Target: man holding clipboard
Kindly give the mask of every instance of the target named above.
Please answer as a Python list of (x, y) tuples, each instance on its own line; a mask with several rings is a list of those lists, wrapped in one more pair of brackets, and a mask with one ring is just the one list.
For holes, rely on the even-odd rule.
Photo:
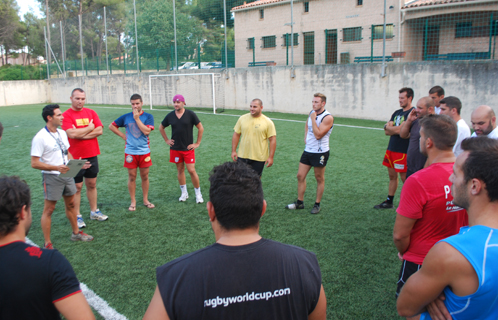
[[(45, 240), (44, 247), (48, 249), (54, 249), (50, 239), (51, 223), (51, 217), (57, 202), (62, 196), (64, 199), (66, 215), (71, 225), (72, 230), (71, 241), (92, 241), (93, 237), (78, 230), (74, 199), (74, 195), (76, 192), (76, 188), (74, 180), (72, 176), (62, 177), (59, 175), (68, 173), (69, 169), (68, 165), (69, 159), (73, 159), (72, 155), (68, 152), (69, 144), (66, 133), (58, 127), (62, 124), (63, 116), (58, 104), (44, 106), (42, 116), (47, 125), (39, 131), (32, 140), (31, 157), (31, 166), (36, 169), (42, 170), (42, 178), (44, 189), (44, 207), (41, 220), (41, 225)], [(76, 175), (80, 169), (85, 169), (90, 167), (90, 163), (86, 163), (74, 171)]]

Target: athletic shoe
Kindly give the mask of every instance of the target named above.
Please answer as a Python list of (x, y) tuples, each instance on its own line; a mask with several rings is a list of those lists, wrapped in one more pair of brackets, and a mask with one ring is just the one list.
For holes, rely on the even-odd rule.
[(79, 229), (87, 227), (86, 226), (86, 225), (82, 217), (80, 216), (78, 216), (77, 219), (77, 224)]
[(316, 214), (320, 212), (320, 206), (315, 204), (312, 209), (311, 212), (311, 214)]
[(92, 241), (94, 238), (92, 236), (82, 232), (80, 230), (78, 234), (72, 234), (71, 236), (71, 240), (74, 241), (83, 241), (87, 242), (88, 241)]
[(90, 217), (92, 220), (105, 221), (108, 219), (108, 216), (102, 214), (100, 210), (98, 208), (95, 212), (91, 212)]
[(304, 209), (304, 203), (300, 204), (297, 204), (297, 200), (296, 202), (290, 204), (285, 207), (287, 209), (292, 209), (290, 210), (299, 209)]
[(46, 249), (53, 250), (54, 249), (52, 243), (48, 243), (44, 245), (45, 250)]
[(179, 199), (180, 202), (185, 202), (189, 197), (188, 193), (182, 193), (181, 197)]
[(196, 202), (197, 204), (202, 203), (204, 202), (203, 198), (201, 194), (197, 195), (196, 196)]
[(389, 202), (385, 201), (379, 204), (380, 205), (376, 205), (375, 204), (374, 209), (389, 209), (393, 208), (393, 204), (391, 203), (387, 203)]

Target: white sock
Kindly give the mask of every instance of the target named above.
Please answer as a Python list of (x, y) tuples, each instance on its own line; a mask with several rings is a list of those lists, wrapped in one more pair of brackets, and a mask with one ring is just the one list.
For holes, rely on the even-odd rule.
[(82, 215), (80, 214), (78, 215), (77, 216), (77, 217), (82, 218)]
[(186, 184), (184, 185), (180, 185), (180, 188), (182, 192), (182, 194), (186, 194), (188, 193), (187, 189), (187, 185)]
[(201, 191), (200, 187), (198, 188), (194, 188), (194, 189), (196, 196), (197, 196), (201, 195)]

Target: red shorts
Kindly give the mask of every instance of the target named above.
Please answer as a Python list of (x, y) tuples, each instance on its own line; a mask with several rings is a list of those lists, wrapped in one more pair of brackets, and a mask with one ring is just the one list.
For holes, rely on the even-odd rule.
[(182, 162), (189, 163), (195, 163), (195, 154), (194, 150), (183, 151), (175, 150), (170, 149), (170, 162), (175, 163), (184, 163)]
[(150, 167), (152, 164), (150, 153), (142, 155), (134, 155), (126, 154), (125, 152), (125, 156), (124, 167), (127, 168), (134, 169), (138, 167), (139, 168), (143, 168)]
[(383, 161), (383, 165), (389, 168), (394, 168), (396, 172), (407, 172), (407, 154), (403, 153), (394, 152), (387, 150)]

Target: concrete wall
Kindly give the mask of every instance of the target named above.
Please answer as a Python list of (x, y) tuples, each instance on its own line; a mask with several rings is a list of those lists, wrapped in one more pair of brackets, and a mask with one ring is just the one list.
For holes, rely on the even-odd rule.
[[(292, 71), (290, 67), (263, 67), (230, 69), (227, 75), (221, 70), (211, 71), (220, 74), (216, 79), (217, 104), (226, 108), (247, 109), (250, 101), (256, 97), (263, 100), (265, 111), (306, 114), (310, 111), (313, 93), (320, 92), (328, 97), (326, 108), (335, 116), (379, 120), (386, 121), (398, 107), (398, 90), (405, 86), (412, 87), (415, 92), (414, 105), (419, 98), (428, 94), (428, 90), (434, 85), (441, 85), (448, 95), (458, 96), (463, 102), (462, 116), (470, 125), (470, 112), (479, 105), (487, 104), (493, 107), (498, 115), (497, 94), (498, 62), (469, 62), (447, 63), (388, 63), (386, 78), (381, 77), (381, 64), (322, 65), (316, 66), (302, 66), (295, 68), (295, 78), (291, 77)], [(153, 73), (143, 73), (139, 75), (92, 76), (79, 78), (53, 79), (49, 81), (0, 82), (0, 101), (5, 105), (51, 102), (58, 103), (68, 103), (71, 90), (76, 87), (82, 87), (87, 93), (87, 102), (93, 104), (128, 104), (130, 96), (134, 93), (142, 94), (146, 106), (150, 103), (149, 92), (149, 76)], [(152, 85), (153, 101), (154, 105), (170, 104), (174, 94), (179, 93), (184, 94), (188, 106), (195, 107), (203, 106), (212, 107), (211, 76), (186, 77), (174, 76), (153, 80)], [(204, 73), (212, 70), (189, 70), (198, 73)]]
[(0, 81), (0, 106), (6, 106), (26, 104), (44, 103), (50, 100), (50, 95), (49, 82), (45, 80), (28, 80), (24, 81)]
[(296, 78), (291, 78), (291, 68), (281, 67), (270, 67), (235, 69), (230, 71), (229, 85), (234, 89), (226, 89), (226, 101), (233, 101), (230, 105), (240, 108), (245, 108), (252, 97), (262, 98), (266, 110), (293, 113), (308, 113), (311, 109), (312, 93), (321, 92), (327, 96), (327, 108), (334, 116), (380, 120), (387, 120), (395, 109), (399, 108), (398, 99), (398, 90), (405, 86), (412, 87), (415, 92), (414, 105), (420, 97), (428, 95), (429, 89), (435, 85), (441, 85), (445, 90), (447, 96), (452, 95), (459, 97), (463, 103), (462, 116), (469, 124), (471, 110), (482, 104), (487, 104), (493, 107), (498, 115), (497, 94), (498, 87), (496, 80), (498, 73), (498, 63), (477, 63), (463, 62), (454, 64), (432, 63), (418, 63), (388, 64), (387, 77), (381, 78), (381, 65), (362, 64), (327, 66), (301, 66), (295, 69)]

